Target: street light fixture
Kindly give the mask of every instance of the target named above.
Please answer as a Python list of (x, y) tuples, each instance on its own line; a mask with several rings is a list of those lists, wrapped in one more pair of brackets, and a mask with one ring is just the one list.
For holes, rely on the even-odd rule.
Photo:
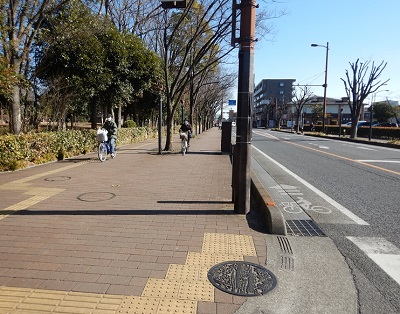
[(322, 129), (323, 133), (327, 133), (325, 131), (325, 126), (326, 108), (326, 98), (327, 84), (327, 80), (328, 62), (328, 56), (329, 46), (329, 42), (327, 42), (326, 46), (317, 44), (311, 44), (311, 47), (321, 47), (326, 48), (326, 54), (325, 73), (325, 81), (323, 85), (324, 89), (323, 108)]

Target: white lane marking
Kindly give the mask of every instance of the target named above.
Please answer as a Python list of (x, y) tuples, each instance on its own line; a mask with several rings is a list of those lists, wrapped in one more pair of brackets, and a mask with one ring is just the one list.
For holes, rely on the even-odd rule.
[(271, 134), (265, 133), (263, 133), (259, 131), (252, 131), (256, 134), (264, 137), (268, 137), (274, 139), (279, 140), (279, 138)]
[(376, 149), (369, 148), (367, 147), (363, 147), (357, 146), (356, 148), (365, 150), (376, 151)]
[(398, 248), (390, 242), (383, 238), (367, 237), (346, 237), (358, 247), (371, 259), (381, 268), (392, 278), (400, 285), (400, 249)]
[(356, 160), (360, 162), (371, 163), (400, 163), (400, 160)]
[(368, 223), (359, 217), (343, 206), (315, 187), (295, 174), (278, 162), (273, 159), (269, 156), (257, 148), (253, 146), (252, 147), (266, 158), (273, 162), (274, 163), (283, 170), (307, 187), (316, 194), (323, 198), (323, 199), (329, 203), (357, 224), (362, 225), (369, 225), (369, 223)]
[(331, 149), (329, 147), (325, 146), (319, 146), (320, 149)]

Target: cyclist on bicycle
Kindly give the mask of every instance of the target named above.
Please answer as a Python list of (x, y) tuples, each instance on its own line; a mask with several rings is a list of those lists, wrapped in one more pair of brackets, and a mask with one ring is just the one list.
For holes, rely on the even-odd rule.
[(110, 146), (111, 156), (113, 159), (115, 155), (115, 142), (117, 138), (118, 128), (115, 122), (113, 121), (112, 114), (108, 114), (105, 122), (103, 126), (104, 129), (108, 131), (107, 135), (108, 137), (108, 142)]
[(190, 140), (192, 136), (192, 128), (188, 120), (185, 120), (181, 127), (180, 126), (180, 131), (185, 132), (187, 132), (188, 136), (187, 137), (187, 143), (189, 148), (189, 146)]

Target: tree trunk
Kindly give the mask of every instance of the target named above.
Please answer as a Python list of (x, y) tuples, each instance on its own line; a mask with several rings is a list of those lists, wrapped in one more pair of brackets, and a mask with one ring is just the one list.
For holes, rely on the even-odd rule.
[(16, 135), (21, 133), (22, 124), (21, 117), (20, 93), (20, 87), (17, 85), (13, 87), (13, 96), (10, 110), (11, 116), (9, 124), (10, 124), (10, 129), (12, 133), (12, 134), (16, 134)]
[(172, 132), (173, 122), (173, 113), (170, 99), (167, 99), (166, 106), (166, 131), (166, 139), (164, 151), (168, 151), (172, 150), (172, 136), (173, 130)]
[(122, 104), (120, 103), (118, 107), (118, 128), (121, 128), (122, 126)]
[(97, 127), (97, 120), (96, 103), (93, 101), (91, 101), (90, 106), (91, 123), (91, 127), (92, 129), (96, 129)]

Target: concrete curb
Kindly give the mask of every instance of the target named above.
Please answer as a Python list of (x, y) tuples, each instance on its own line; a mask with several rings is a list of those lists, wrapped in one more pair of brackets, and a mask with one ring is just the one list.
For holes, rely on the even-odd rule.
[(267, 229), (269, 233), (279, 235), (287, 235), (287, 231), (285, 221), (283, 215), (262, 184), (254, 172), (255, 171), (251, 171), (251, 197), (252, 201), (255, 205), (255, 210), (260, 217), (262, 223)]

